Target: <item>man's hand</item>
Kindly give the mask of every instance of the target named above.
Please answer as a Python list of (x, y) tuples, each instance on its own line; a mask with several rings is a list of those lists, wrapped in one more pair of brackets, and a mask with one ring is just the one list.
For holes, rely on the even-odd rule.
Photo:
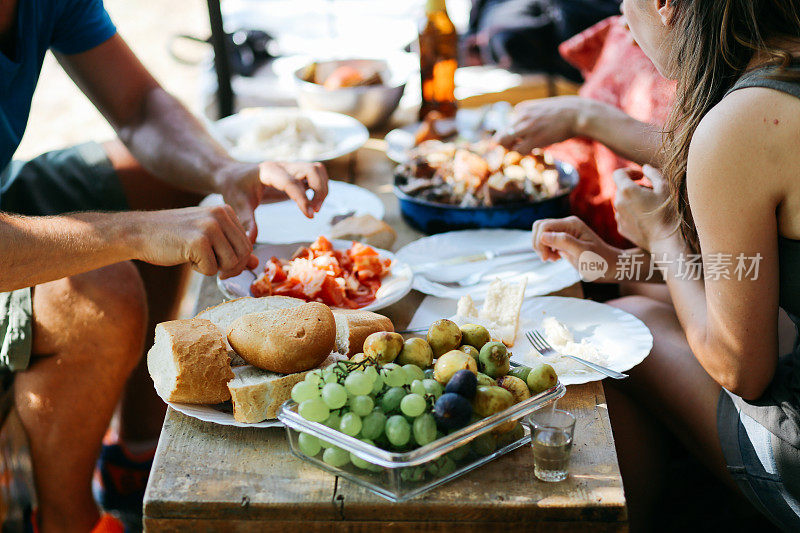
[[(272, 202), (284, 200), (288, 197), (294, 201), (305, 216), (312, 218), (319, 210), (328, 193), (328, 175), (323, 165), (319, 163), (292, 163), (264, 162), (258, 165), (238, 164), (223, 173), (220, 179), (219, 188), (227, 204), (232, 207), (244, 227), (251, 242), (255, 242), (257, 231), (254, 215), (255, 208), (263, 202)], [(307, 195), (308, 189), (314, 193), (310, 200)]]
[(210, 276), (219, 273), (222, 278), (238, 275), (246, 268), (256, 268), (259, 259), (252, 255), (252, 245), (242, 225), (231, 207), (227, 206), (201, 207), (132, 213), (133, 257), (152, 264), (167, 266), (189, 263), (198, 272)]

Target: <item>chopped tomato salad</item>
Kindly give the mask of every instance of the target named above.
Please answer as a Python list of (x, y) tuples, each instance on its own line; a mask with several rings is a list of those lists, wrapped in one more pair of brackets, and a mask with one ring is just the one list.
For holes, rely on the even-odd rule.
[(348, 250), (334, 250), (331, 242), (321, 235), (317, 240), (308, 247), (301, 247), (290, 260), (283, 260), (273, 257), (264, 265), (264, 272), (251, 284), (251, 293), (256, 297), (275, 295), (294, 297), (309, 301), (318, 301), (330, 306), (355, 309), (365, 307), (374, 301), (382, 279), (390, 271), (391, 259), (382, 258), (373, 248), (355, 241)]

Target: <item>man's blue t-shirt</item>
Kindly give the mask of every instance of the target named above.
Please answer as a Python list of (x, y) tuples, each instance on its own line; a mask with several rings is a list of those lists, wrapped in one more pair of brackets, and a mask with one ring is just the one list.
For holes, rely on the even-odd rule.
[(0, 171), (8, 165), (22, 138), (29, 115), (31, 101), (40, 73), (45, 54), (50, 48), (59, 53), (68, 55), (84, 52), (103, 43), (115, 34), (116, 30), (105, 9), (102, 0), (19, 0), (15, 34), (14, 57), (9, 57), (0, 51)]

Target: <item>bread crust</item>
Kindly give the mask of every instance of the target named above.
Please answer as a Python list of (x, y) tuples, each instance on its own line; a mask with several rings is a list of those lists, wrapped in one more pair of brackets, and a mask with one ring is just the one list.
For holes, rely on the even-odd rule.
[(329, 307), (321, 303), (313, 302), (296, 307), (245, 315), (234, 321), (228, 332), (228, 340), (235, 351), (248, 363), (262, 369), (284, 374), (289, 374), (309, 370), (319, 365), (334, 349), (336, 337), (336, 329), (333, 315)]
[[(373, 312), (356, 310), (333, 310), (334, 318), (337, 323), (337, 349), (349, 358), (362, 351), (364, 342), (369, 335), (375, 332), (386, 331), (394, 331), (393, 323), (387, 317)], [(338, 338), (346, 334), (348, 338)], [(347, 324), (340, 324), (343, 320)]]
[[(230, 364), (224, 339), (216, 326), (209, 320), (195, 318), (187, 320), (178, 320), (160, 323), (155, 329), (162, 330), (163, 338), (169, 342), (168, 350), (171, 355), (178, 370), (176, 378), (170, 390), (160, 391), (167, 401), (196, 404), (210, 404), (222, 402), (230, 399), (230, 393), (226, 383), (234, 377)], [(148, 353), (148, 368), (155, 382), (160, 383), (160, 377), (154, 373), (155, 364), (150, 358), (156, 356), (156, 345)]]

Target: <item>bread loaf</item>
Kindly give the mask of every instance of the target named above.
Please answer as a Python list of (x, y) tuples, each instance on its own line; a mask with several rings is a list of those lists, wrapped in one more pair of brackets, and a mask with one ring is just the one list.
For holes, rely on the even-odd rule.
[(231, 399), (226, 383), (235, 376), (231, 370), (223, 336), (214, 324), (208, 320), (195, 318), (188, 320), (179, 320), (160, 323), (155, 327), (155, 341), (147, 356), (147, 366), (156, 389), (161, 398), (167, 401), (197, 404), (213, 404)]
[(347, 355), (348, 358), (362, 351), (365, 339), (372, 333), (382, 331), (394, 331), (392, 322), (385, 316), (368, 311), (350, 310), (335, 310), (333, 313), (336, 325), (336, 349), (339, 353)]
[[(243, 423), (256, 423), (269, 419), (274, 419), (282, 404), (291, 397), (291, 390), (294, 385), (304, 379), (308, 371), (300, 372), (287, 375), (270, 372), (251, 366), (246, 366), (234, 369), (235, 378), (228, 383), (232, 401), (234, 419)], [(345, 358), (335, 353), (329, 355), (318, 367), (322, 368)]]
[(228, 332), (228, 340), (235, 351), (248, 363), (262, 369), (285, 374), (305, 371), (317, 366), (335, 349), (336, 329), (334, 318), (330, 308), (321, 303), (312, 302), (291, 308), (244, 315), (233, 322)]

